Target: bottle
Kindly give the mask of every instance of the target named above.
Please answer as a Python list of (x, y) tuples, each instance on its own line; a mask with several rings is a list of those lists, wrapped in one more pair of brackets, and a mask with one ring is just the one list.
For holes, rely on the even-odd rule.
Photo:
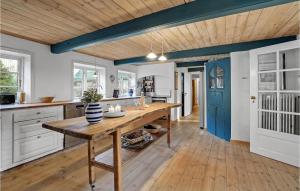
[(24, 104), (25, 102), (25, 92), (21, 90), (22, 91), (18, 91), (17, 94), (17, 103), (20, 104)]
[(141, 108), (144, 108), (145, 106), (145, 99), (144, 92), (141, 92), (140, 103)]

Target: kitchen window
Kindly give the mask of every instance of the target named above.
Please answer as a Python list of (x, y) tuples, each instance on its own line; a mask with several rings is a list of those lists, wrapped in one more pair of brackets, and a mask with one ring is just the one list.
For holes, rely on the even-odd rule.
[(136, 85), (136, 75), (135, 73), (119, 70), (118, 71), (118, 82), (119, 92), (120, 96), (126, 96), (130, 95), (130, 91), (128, 90), (132, 90), (133, 94), (135, 93)]
[(5, 94), (16, 94), (18, 91), (23, 90), (23, 59), (20, 57), (11, 55), (1, 54), (0, 59), (0, 93)]
[(77, 63), (74, 63), (73, 76), (73, 97), (76, 99), (80, 99), (82, 96), (84, 91), (85, 91), (90, 88), (96, 88), (100, 94), (102, 94), (105, 98), (105, 68), (103, 67), (94, 66), (87, 64), (79, 63), (75, 62)]

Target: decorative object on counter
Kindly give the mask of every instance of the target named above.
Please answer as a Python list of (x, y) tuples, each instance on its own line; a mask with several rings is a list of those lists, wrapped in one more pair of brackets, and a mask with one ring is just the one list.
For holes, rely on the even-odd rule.
[(120, 112), (121, 111), (121, 107), (118, 103), (115, 107), (115, 112)]
[(91, 124), (94, 124), (100, 122), (103, 118), (103, 110), (99, 102), (103, 97), (102, 95), (97, 93), (97, 89), (95, 88), (91, 88), (86, 91), (84, 91), (83, 96), (81, 100), (84, 104), (87, 104), (87, 106), (85, 110), (85, 113), (87, 121)]
[(108, 118), (112, 118), (121, 117), (125, 116), (125, 111), (122, 110), (120, 105), (118, 103), (115, 107), (111, 106), (109, 107), (107, 112), (104, 112), (103, 116)]
[(17, 103), (20, 104), (24, 104), (25, 102), (25, 92), (21, 90), (22, 91), (18, 91), (17, 94)]
[(113, 92), (113, 98), (118, 98), (119, 96), (119, 90), (117, 89), (116, 88)]
[(150, 125), (145, 125), (144, 128), (146, 131), (152, 134), (156, 134), (160, 132), (161, 126), (162, 125), (156, 124), (148, 124)]
[(41, 97), (39, 98), (42, 103), (52, 103), (55, 97), (51, 96), (44, 96), (46, 97)]
[(104, 112), (103, 116), (107, 118), (114, 118), (126, 116), (124, 115), (126, 114), (125, 111), (121, 110), (123, 111), (115, 112)]
[(10, 104), (14, 104), (15, 102), (15, 95), (13, 94), (0, 94), (0, 103), (1, 105)]
[(134, 92), (133, 89), (129, 89), (128, 93), (130, 97), (132, 97)]
[(145, 106), (145, 99), (144, 92), (141, 92), (140, 103), (140, 107), (143, 109)]
[(115, 108), (112, 106), (111, 105), (108, 109), (108, 112), (113, 113), (115, 112)]

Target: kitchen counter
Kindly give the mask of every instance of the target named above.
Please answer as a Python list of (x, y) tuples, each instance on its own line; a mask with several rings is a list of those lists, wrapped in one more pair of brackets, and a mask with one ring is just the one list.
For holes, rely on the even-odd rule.
[[(64, 105), (74, 103), (78, 103), (81, 101), (79, 100), (71, 100), (69, 101), (57, 101), (50, 103), (36, 103), (20, 104), (16, 104), (0, 105), (0, 110), (2, 111), (6, 110), (21, 109), (29, 108), (44, 107), (53, 106)], [(100, 102), (113, 101), (129, 99), (137, 99), (141, 96), (132, 96), (134, 97), (129, 97), (111, 98), (105, 98), (100, 101)]]

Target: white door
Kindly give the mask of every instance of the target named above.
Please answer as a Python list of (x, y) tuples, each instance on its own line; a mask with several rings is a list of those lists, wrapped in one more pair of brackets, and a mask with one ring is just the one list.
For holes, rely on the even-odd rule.
[(250, 93), (251, 97), (250, 110), (250, 151), (276, 160), (300, 167), (299, 155), (300, 153), (300, 142), (299, 138), (300, 124), (300, 48), (300, 40), (289, 42), (257, 49), (250, 51)]

